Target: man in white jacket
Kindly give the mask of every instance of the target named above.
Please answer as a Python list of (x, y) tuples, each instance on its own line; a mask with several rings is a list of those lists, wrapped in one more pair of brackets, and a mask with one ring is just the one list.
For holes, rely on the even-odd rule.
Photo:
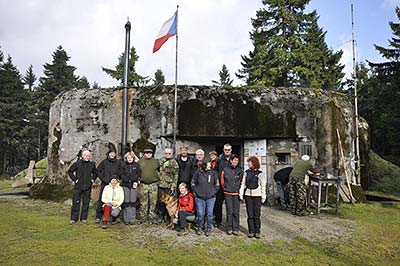
[(103, 224), (102, 228), (106, 230), (108, 223), (109, 225), (109, 217), (111, 213), (112, 220), (112, 224), (113, 224), (120, 214), (121, 206), (124, 200), (124, 194), (123, 189), (119, 184), (119, 183), (118, 179), (114, 178), (113, 178), (109, 184), (109, 185), (105, 186), (102, 196), (103, 208), (104, 215), (103, 218)]

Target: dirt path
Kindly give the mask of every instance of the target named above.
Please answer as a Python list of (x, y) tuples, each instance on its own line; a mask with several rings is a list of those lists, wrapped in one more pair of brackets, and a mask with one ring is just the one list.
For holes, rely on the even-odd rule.
[[(262, 207), (262, 217), (261, 238), (263, 241), (270, 242), (274, 240), (279, 240), (288, 241), (297, 237), (306, 239), (310, 241), (327, 241), (329, 242), (344, 241), (348, 239), (352, 236), (355, 225), (354, 221), (342, 219), (333, 216), (325, 217), (319, 217), (312, 215), (304, 217), (295, 216), (286, 211), (277, 210), (269, 207)], [(136, 243), (148, 243), (149, 239), (154, 239), (155, 242), (171, 238), (176, 239), (175, 244), (182, 245), (201, 245), (210, 241), (216, 238), (223, 241), (231, 239), (236, 237), (227, 235), (223, 229), (214, 228), (212, 232), (212, 237), (198, 236), (192, 231), (189, 235), (178, 237), (176, 231), (166, 229), (162, 227), (153, 225), (136, 225), (124, 229), (128, 235), (128, 239), (134, 238)], [(249, 241), (256, 241), (258, 240), (246, 238), (247, 230), (247, 220), (245, 205), (241, 204), (240, 237)], [(123, 225), (117, 225), (114, 229), (126, 227)]]

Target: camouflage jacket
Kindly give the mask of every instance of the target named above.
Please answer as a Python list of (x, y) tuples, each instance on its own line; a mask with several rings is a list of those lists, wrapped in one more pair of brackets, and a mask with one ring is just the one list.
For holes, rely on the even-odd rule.
[(170, 158), (172, 159), (161, 158), (160, 163), (159, 185), (159, 186), (163, 188), (168, 188), (175, 189), (177, 185), (178, 179), (179, 170), (179, 166), (175, 159)]

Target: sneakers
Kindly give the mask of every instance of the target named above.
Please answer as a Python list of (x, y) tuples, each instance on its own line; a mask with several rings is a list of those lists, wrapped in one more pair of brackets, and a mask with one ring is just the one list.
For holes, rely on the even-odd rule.
[(205, 235), (205, 236), (209, 237), (211, 234), (211, 230), (209, 227), (207, 230), (206, 228)]
[(96, 224), (99, 224), (101, 220), (100, 218), (96, 218), (95, 221)]
[(85, 224), (87, 223), (87, 220), (81, 220), (82, 223)]
[(252, 238), (256, 235), (254, 233), (250, 232), (247, 234), (248, 239), (249, 238)]
[(255, 233), (254, 236), (255, 238), (260, 239), (261, 238), (260, 233)]
[(77, 222), (74, 220), (70, 220), (69, 223), (71, 225), (75, 224)]
[(239, 234), (239, 232), (238, 231), (234, 231), (231, 233), (235, 236), (238, 236)]
[(199, 237), (201, 235), (203, 230), (200, 228), (198, 228), (196, 232), (196, 233)]
[(227, 233), (227, 235), (232, 235), (233, 231), (232, 233), (232, 230), (228, 230)]

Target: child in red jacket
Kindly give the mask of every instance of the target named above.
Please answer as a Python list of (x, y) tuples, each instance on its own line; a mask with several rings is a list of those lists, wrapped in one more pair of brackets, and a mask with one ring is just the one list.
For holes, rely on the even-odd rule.
[(177, 211), (177, 216), (179, 221), (180, 231), (177, 235), (185, 235), (189, 233), (188, 223), (186, 219), (189, 215), (190, 216), (194, 215), (195, 210), (194, 205), (194, 197), (192, 193), (188, 190), (186, 183), (182, 182), (179, 186), (180, 195), (179, 197)]

